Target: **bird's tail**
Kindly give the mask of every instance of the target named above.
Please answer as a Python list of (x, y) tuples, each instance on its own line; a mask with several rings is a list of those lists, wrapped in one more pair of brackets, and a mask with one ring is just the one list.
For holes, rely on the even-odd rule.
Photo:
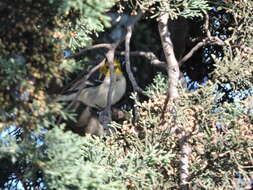
[(78, 93), (79, 92), (77, 92), (73, 93), (64, 95), (61, 95), (56, 98), (56, 101), (61, 102), (68, 101), (72, 101), (76, 99), (77, 99)]

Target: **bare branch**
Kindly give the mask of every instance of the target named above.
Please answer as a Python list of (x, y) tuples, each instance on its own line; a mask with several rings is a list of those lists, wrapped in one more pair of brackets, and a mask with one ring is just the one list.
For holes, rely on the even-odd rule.
[[(164, 114), (166, 111), (169, 100), (178, 98), (179, 96), (177, 85), (179, 81), (180, 72), (179, 68), (179, 64), (175, 57), (173, 46), (170, 36), (170, 32), (168, 29), (168, 13), (162, 13), (159, 18), (159, 25), (158, 23), (159, 31), (163, 47), (163, 49), (167, 64), (167, 71), (169, 80), (168, 83), (168, 89), (161, 117), (161, 119), (164, 119)], [(187, 141), (186, 135), (185, 134), (183, 130), (179, 129), (177, 130), (180, 132), (178, 136), (180, 140), (180, 147), (181, 151), (180, 160), (180, 189), (184, 190), (188, 190), (189, 165), (190, 147)]]
[(102, 48), (110, 49), (112, 46), (112, 44), (104, 43), (102, 44), (96, 44), (92, 46), (87, 47), (82, 50), (79, 52), (68, 57), (66, 58), (68, 59), (75, 58), (83, 55), (86, 51), (95, 49)]
[(105, 63), (105, 59), (103, 59), (103, 60), (99, 62), (101, 63), (95, 64), (97, 65), (93, 67), (89, 72), (89, 73), (84, 75), (81, 79), (79, 78), (76, 80), (75, 80), (66, 86), (63, 90), (64, 92), (67, 89), (71, 91), (72, 90), (78, 89), (81, 90), (86, 87), (86, 82), (90, 77), (93, 73), (94, 73)]
[(131, 70), (130, 61), (130, 41), (132, 33), (132, 26), (130, 25), (128, 26), (127, 27), (127, 32), (125, 40), (125, 56), (126, 70), (132, 85), (134, 92), (144, 93), (143, 92), (143, 91), (138, 85), (135, 79)]
[(212, 36), (210, 31), (209, 28), (209, 16), (207, 13), (203, 13), (205, 14), (205, 19), (204, 28), (207, 37), (202, 40), (202, 41), (198, 43), (179, 61), (180, 68), (184, 62), (185, 63), (188, 59), (192, 57), (194, 53), (200, 49), (202, 47), (206, 45), (217, 45), (222, 46), (226, 45), (224, 41), (223, 41), (217, 36)]
[(110, 76), (110, 84), (107, 97), (107, 104), (104, 110), (100, 112), (99, 116), (99, 120), (101, 123), (105, 131), (106, 129), (107, 133), (110, 133), (108, 124), (112, 121), (111, 111), (112, 97), (112, 92), (115, 81), (114, 80), (115, 77), (113, 76), (115, 75), (114, 70), (114, 61), (115, 51), (118, 46), (122, 40), (123, 39), (120, 39), (114, 43), (110, 44), (110, 46), (108, 46), (108, 52), (106, 53), (106, 57), (109, 64)]
[[(133, 56), (140, 56), (144, 57), (150, 61), (152, 65), (165, 69), (167, 68), (166, 63), (164, 61), (160, 61), (157, 57), (153, 52), (152, 52), (136, 51), (134, 51), (130, 52), (130, 55)], [(120, 52), (117, 54), (121, 55), (125, 55), (125, 52)]]
[(100, 112), (99, 116), (99, 120), (101, 123), (104, 129), (104, 130), (108, 131), (109, 127), (108, 124), (112, 121), (111, 112), (112, 96), (112, 92), (115, 80), (114, 82), (114, 74), (115, 76), (114, 69), (114, 60), (115, 48), (116, 48), (118, 44), (113, 44), (106, 54), (106, 57), (109, 64), (110, 74), (110, 84), (107, 97), (107, 104), (105, 108), (102, 112)]
[[(177, 61), (174, 53), (173, 46), (167, 24), (168, 24), (168, 17), (169, 19), (168, 13), (163, 13), (159, 16), (159, 20), (158, 27), (160, 36), (162, 43), (163, 49), (167, 64), (167, 71), (169, 80), (168, 83), (168, 93), (169, 99), (175, 99), (179, 97), (177, 86), (179, 79), (180, 74), (179, 69), (179, 65)], [(165, 105), (166, 107), (168, 106), (166, 105)]]
[(159, 15), (159, 20), (158, 27), (163, 49), (167, 64), (167, 72), (169, 80), (168, 81), (168, 89), (161, 117), (161, 119), (164, 119), (164, 114), (167, 108), (168, 102), (171, 99), (175, 99), (179, 97), (178, 88), (177, 90), (177, 85), (179, 81), (180, 72), (179, 69), (179, 65), (177, 61), (174, 53), (173, 46), (167, 24), (168, 24), (168, 17), (169, 19), (168, 13), (161, 13), (160, 17)]
[(180, 158), (180, 189), (183, 190), (188, 190), (189, 188), (189, 178), (190, 174), (189, 169), (189, 160), (191, 152), (191, 147), (189, 143), (188, 142), (188, 137), (183, 130), (182, 132), (181, 130), (181, 134), (179, 135), (180, 141), (180, 151), (181, 149)]
[(193, 47), (190, 51), (190, 52), (187, 53), (179, 62), (179, 66), (181, 67), (184, 62), (185, 62), (190, 58), (191, 58), (196, 51), (205, 45), (206, 45), (206, 42), (202, 42), (204, 41), (200, 42)]
[(204, 29), (208, 38), (211, 38), (211, 33), (209, 29), (209, 15), (205, 12), (204, 11), (205, 19)]
[[(131, 24), (127, 25), (127, 31), (125, 39), (125, 58), (126, 70), (132, 85), (134, 92), (138, 92), (143, 94), (143, 90), (139, 87), (135, 79), (131, 70), (130, 57), (130, 42), (132, 34), (132, 29), (133, 31), (134, 24)], [(139, 117), (138, 116), (137, 106), (133, 108), (134, 112), (134, 121), (137, 121)], [(139, 13), (136, 19), (136, 21), (140, 19), (141, 13)], [(137, 101), (138, 99), (138, 94), (137, 96)]]
[[(111, 117), (111, 106), (112, 88), (114, 85), (112, 84), (116, 81), (112, 80), (114, 79), (114, 67), (113, 63), (114, 61), (115, 51), (119, 44), (126, 38), (127, 38), (127, 34), (126, 36), (124, 36), (120, 39), (114, 43), (107, 47), (108, 48), (108, 52), (106, 53), (106, 57), (109, 63), (110, 75), (110, 85), (107, 98), (107, 105), (104, 111), (102, 111), (99, 117), (99, 119), (103, 125), (104, 127), (104, 129), (108, 129), (108, 123), (110, 123), (112, 118)], [(130, 27), (132, 31), (132, 29), (135, 23), (140, 19), (141, 15), (140, 13), (138, 16), (130, 18), (127, 24), (127, 29), (128, 31)], [(131, 33), (130, 34), (130, 38), (128, 35), (129, 41), (128, 43), (130, 43)], [(132, 76), (133, 78), (133, 75)], [(137, 83), (136, 84), (137, 86)]]
[[(112, 88), (114, 85), (113, 85), (115, 81), (114, 80), (115, 77), (113, 76), (115, 75), (114, 70), (114, 58), (116, 45), (115, 48), (110, 49), (106, 54), (107, 59), (109, 63), (110, 75), (110, 85), (108, 93), (107, 101), (107, 105), (106, 108), (108, 108), (110, 110), (111, 106)], [(111, 113), (110, 111), (109, 116), (109, 117), (111, 121)]]

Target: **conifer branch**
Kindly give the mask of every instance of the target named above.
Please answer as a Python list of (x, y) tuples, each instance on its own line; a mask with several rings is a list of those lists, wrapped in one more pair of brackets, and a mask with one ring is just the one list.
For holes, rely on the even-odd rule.
[(202, 47), (208, 45), (217, 45), (222, 46), (226, 45), (224, 41), (223, 41), (217, 36), (212, 36), (210, 31), (209, 28), (209, 17), (207, 13), (203, 13), (205, 14), (205, 18), (204, 29), (207, 37), (205, 38), (201, 41), (196, 44), (179, 62), (179, 63), (180, 68), (183, 64), (184, 63), (193, 56), (193, 54), (197, 51)]
[[(129, 52), (131, 56), (140, 56), (144, 57), (150, 61), (152, 65), (165, 69), (166, 69), (166, 63), (164, 61), (160, 61), (157, 57), (153, 52), (137, 51), (132, 51), (130, 52)], [(119, 55), (125, 55), (125, 52), (118, 52)]]
[(174, 53), (172, 41), (170, 35), (171, 35), (168, 29), (168, 21), (169, 17), (168, 13), (161, 13), (161, 14), (158, 19), (159, 19), (158, 27), (160, 36), (167, 65), (167, 72), (169, 80), (168, 81), (168, 89), (167, 93), (162, 112), (161, 119), (164, 119), (164, 114), (166, 110), (168, 103), (169, 99), (175, 99), (179, 97), (177, 86), (179, 79), (180, 74), (179, 69), (179, 65), (177, 61)]
[[(134, 25), (129, 24), (127, 27), (127, 32), (125, 38), (125, 56), (126, 70), (132, 85), (134, 92), (138, 92), (143, 94), (143, 90), (139, 87), (135, 79), (131, 70), (130, 57), (130, 42), (132, 34), (132, 32)], [(140, 20), (139, 19), (141, 15), (142, 14), (139, 14), (136, 19)]]

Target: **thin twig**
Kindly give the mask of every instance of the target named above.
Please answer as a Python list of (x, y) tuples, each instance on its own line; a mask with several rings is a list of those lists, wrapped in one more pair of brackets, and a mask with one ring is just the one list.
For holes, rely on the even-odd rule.
[(75, 80), (71, 83), (66, 86), (62, 91), (63, 94), (65, 90), (68, 90), (72, 91), (70, 90), (80, 89), (78, 90), (85, 88), (86, 84), (86, 81), (90, 78), (92, 74), (96, 72), (99, 68), (105, 64), (105, 59), (103, 59), (100, 63), (95, 66), (90, 70), (88, 74), (86, 74), (82, 77), (76, 80)]
[[(120, 40), (114, 43), (110, 44), (110, 46), (107, 53), (106, 52), (106, 57), (109, 64), (110, 76), (110, 83), (108, 92), (107, 97), (107, 102), (106, 106), (104, 110), (100, 112), (99, 116), (99, 120), (102, 125), (104, 129), (108, 131), (109, 127), (108, 125), (112, 120), (111, 112), (112, 96), (112, 92), (115, 81), (114, 65), (114, 61), (115, 51), (118, 46), (122, 40), (121, 38)], [(110, 131), (109, 132), (110, 134)]]
[(109, 50), (106, 54), (107, 59), (109, 64), (110, 76), (110, 84), (108, 92), (107, 101), (106, 109), (108, 110), (108, 115), (111, 122), (111, 110), (110, 112), (112, 99), (112, 92), (115, 80), (114, 82), (115, 75), (114, 77), (115, 73), (114, 72), (114, 58), (115, 50), (116, 46), (113, 48), (109, 49)]
[(167, 108), (168, 102), (169, 104), (169, 98), (170, 100), (169, 96), (170, 98), (169, 93), (168, 91), (167, 91), (165, 100), (163, 106), (161, 114), (161, 118), (160, 116), (161, 120), (164, 120), (165, 113)]
[[(129, 53), (131, 54), (129, 55), (134, 56), (140, 56), (144, 57), (150, 61), (152, 65), (165, 69), (167, 68), (166, 65), (167, 64), (163, 61), (160, 61), (157, 57), (153, 52), (135, 51), (133, 51)], [(120, 55), (125, 55), (125, 52), (116, 52)]]
[[(79, 102), (78, 104), (77, 100), (79, 96), (86, 84), (86, 82), (94, 72), (95, 72), (105, 63), (105, 59), (103, 60), (89, 71), (90, 72), (83, 77), (83, 78), (78, 81), (73, 84), (69, 90), (73, 90), (77, 87), (78, 87), (78, 91), (75, 96), (73, 100), (70, 102), (66, 108), (66, 109), (70, 109), (71, 108), (75, 109), (79, 106)], [(61, 123), (62, 119), (62, 117), (60, 117), (57, 122), (57, 124)], [(65, 90), (67, 89), (65, 88), (64, 88)]]
[[(123, 40), (126, 39), (126, 36), (122, 36), (119, 40), (109, 46), (108, 47), (108, 51), (106, 54), (107, 59), (109, 63), (110, 75), (110, 85), (108, 93), (107, 101), (107, 105), (105, 109), (101, 114), (100, 117), (102, 121), (103, 126), (108, 129), (107, 123), (111, 122), (111, 103), (112, 89), (114, 81), (114, 67), (113, 63), (114, 61), (115, 51), (116, 49)], [(130, 18), (127, 24), (127, 28), (130, 27), (132, 28), (136, 22), (140, 19), (141, 15), (142, 14), (140, 14), (135, 17)], [(131, 38), (131, 35), (130, 36)]]
[(126, 70), (129, 77), (129, 79), (131, 82), (134, 92), (144, 93), (143, 92), (143, 91), (138, 85), (135, 79), (131, 70), (130, 61), (130, 41), (132, 33), (132, 26), (130, 25), (131, 26), (127, 26), (127, 32), (125, 40), (125, 58)]
[[(127, 32), (125, 42), (125, 54), (126, 70), (127, 72), (132, 85), (134, 92), (138, 92), (143, 94), (143, 90), (139, 87), (135, 79), (131, 70), (130, 57), (130, 42), (132, 34), (132, 29), (133, 31), (134, 24), (127, 26)], [(137, 122), (139, 119), (139, 115), (137, 106), (134, 106), (133, 110), (134, 118), (134, 122)], [(137, 17), (135, 17), (135, 23), (141, 18), (142, 14), (142, 13), (140, 10), (137, 15)], [(138, 93), (137, 95), (137, 99), (136, 101), (140, 100), (139, 99)]]
[(182, 66), (182, 64), (186, 62), (188, 59), (192, 57), (192, 55), (202, 47), (208, 45), (217, 45), (222, 46), (226, 45), (224, 41), (223, 41), (217, 36), (212, 36), (210, 31), (209, 28), (209, 15), (207, 13), (203, 13), (205, 14), (205, 18), (204, 29), (207, 37), (205, 38), (200, 42), (195, 45), (179, 62), (179, 65)]
[(102, 48), (110, 49), (112, 45), (112, 44), (107, 43), (104, 43), (100, 44), (96, 44), (85, 48), (77, 53), (72, 55), (66, 58), (69, 59), (76, 58), (83, 55), (86, 51), (95, 49)]
[(204, 11), (205, 18), (204, 29), (208, 38), (211, 38), (211, 33), (209, 29), (209, 15), (205, 12)]
[[(143, 94), (143, 90), (139, 87), (135, 79), (131, 70), (130, 57), (130, 42), (132, 34), (132, 32), (134, 25), (129, 25), (131, 24), (127, 25), (127, 31), (125, 39), (125, 58), (126, 70), (132, 85), (133, 89), (134, 92), (138, 92)], [(138, 121), (138, 113), (137, 108), (138, 107), (134, 106), (134, 112), (133, 110), (134, 116), (134, 122), (137, 121)], [(142, 14), (140, 13), (139, 13), (135, 20), (136, 20), (135, 22), (140, 19), (140, 18)], [(137, 94), (137, 101), (139, 100), (139, 96)]]
[(207, 42), (203, 41), (201, 42), (200, 42), (193, 47), (179, 62), (179, 66), (181, 67), (183, 63), (184, 63), (193, 56), (194, 53), (199, 49), (205, 45), (207, 44), (205, 43)]

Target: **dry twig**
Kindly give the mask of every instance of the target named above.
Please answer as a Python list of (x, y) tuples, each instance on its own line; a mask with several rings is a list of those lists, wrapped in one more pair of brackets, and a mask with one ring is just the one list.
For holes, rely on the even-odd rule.
[(207, 37), (205, 38), (194, 46), (179, 62), (179, 66), (183, 66), (181, 65), (186, 62), (189, 58), (191, 58), (194, 53), (199, 49), (204, 46), (209, 45), (215, 45), (224, 46), (225, 44), (225, 42), (224, 42), (216, 36), (212, 36), (210, 31), (209, 28), (209, 17), (207, 13), (205, 13), (205, 18), (204, 29)]
[[(129, 23), (127, 26), (127, 31), (125, 39), (125, 58), (126, 70), (132, 85), (134, 92), (138, 92), (143, 94), (143, 90), (139, 87), (135, 79), (131, 70), (130, 57), (130, 42), (132, 34), (132, 29), (133, 31), (134, 24)], [(134, 106), (134, 121), (137, 121), (138, 119), (138, 113), (137, 108), (138, 107)], [(140, 11), (137, 16), (135, 18), (133, 22), (134, 23), (135, 23), (141, 18), (142, 14)], [(137, 96), (137, 102), (138, 100), (138, 94)]]
[(72, 55), (66, 58), (69, 59), (76, 58), (81, 56), (85, 54), (85, 52), (89, 51), (90, 50), (98, 49), (99, 48), (103, 48), (110, 49), (112, 46), (113, 45), (108, 43), (105, 43), (101, 44), (96, 44), (85, 48), (77, 53)]
[(118, 45), (119, 42), (116, 42), (116, 43), (112, 45), (106, 54), (107, 61), (109, 62), (110, 76), (110, 84), (108, 92), (107, 100), (107, 104), (105, 109), (101, 112), (99, 116), (99, 120), (103, 126), (104, 128), (104, 129), (108, 130), (108, 125), (111, 121), (112, 120), (111, 115), (111, 105), (112, 99), (111, 101), (112, 95), (112, 88), (115, 81), (113, 80), (114, 78), (114, 63), (113, 65), (114, 60), (115, 50)]
[[(127, 31), (125, 39), (125, 56), (126, 70), (132, 85), (134, 92), (144, 93), (143, 92), (143, 91), (138, 85), (135, 79), (131, 70), (130, 57), (130, 39), (131, 41), (132, 32), (134, 25), (132, 24), (128, 24), (127, 27)], [(141, 13), (140, 12), (136, 18), (135, 17), (135, 22), (140, 19), (141, 15)]]
[[(167, 64), (163, 61), (160, 61), (157, 57), (153, 52), (135, 51), (133, 51), (129, 53), (131, 54), (129, 55), (134, 56), (140, 56), (144, 57), (150, 61), (152, 65), (165, 69), (167, 68), (166, 65)], [(125, 52), (120, 52), (117, 54), (121, 55), (125, 55)]]

